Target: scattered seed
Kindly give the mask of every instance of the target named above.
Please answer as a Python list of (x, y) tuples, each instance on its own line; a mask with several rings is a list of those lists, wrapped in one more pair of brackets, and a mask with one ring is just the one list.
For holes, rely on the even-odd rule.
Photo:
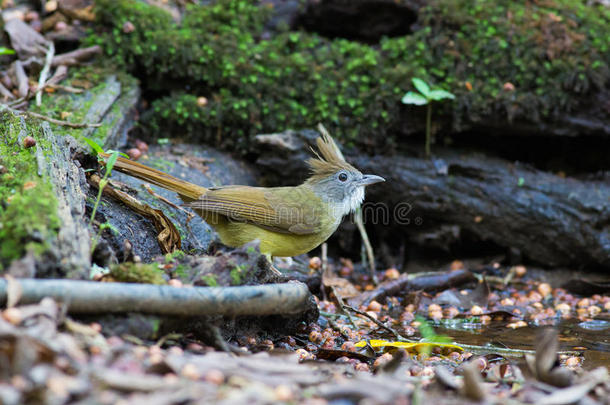
[(34, 147), (36, 144), (36, 140), (31, 136), (26, 136), (23, 140), (23, 147), (27, 149), (30, 148)]
[(552, 291), (550, 284), (546, 283), (542, 283), (540, 284), (539, 284), (537, 289), (540, 294), (544, 297), (548, 296)]
[(142, 152), (140, 149), (136, 148), (132, 148), (127, 151), (127, 155), (133, 160), (137, 160), (141, 157), (142, 153)]
[(370, 302), (367, 308), (367, 311), (379, 312), (382, 308), (382, 305), (378, 302), (374, 300)]

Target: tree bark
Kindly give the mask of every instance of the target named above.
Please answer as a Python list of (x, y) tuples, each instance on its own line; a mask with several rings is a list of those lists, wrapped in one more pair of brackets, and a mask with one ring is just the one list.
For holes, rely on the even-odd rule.
[[(526, 165), (476, 154), (436, 150), (437, 155), (431, 159), (397, 155), (371, 157), (364, 154), (347, 154), (347, 160), (364, 173), (371, 173), (385, 177), (386, 182), (367, 188), (367, 201), (386, 204), (391, 226), (399, 227), (399, 231), (417, 233), (429, 225), (457, 227), (503, 247), (517, 249), (528, 258), (543, 265), (554, 267), (561, 266), (610, 268), (610, 183), (607, 178), (597, 181), (562, 177), (535, 169)], [(257, 163), (274, 183), (293, 184), (308, 174), (304, 160), (315, 136), (312, 130), (298, 132), (290, 131), (281, 134), (259, 135), (257, 141), (262, 151)]]

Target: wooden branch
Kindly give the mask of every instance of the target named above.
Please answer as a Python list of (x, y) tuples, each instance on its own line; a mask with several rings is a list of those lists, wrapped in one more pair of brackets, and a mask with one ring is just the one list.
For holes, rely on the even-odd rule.
[(54, 67), (61, 65), (71, 66), (72, 65), (76, 65), (96, 55), (101, 53), (101, 47), (97, 45), (91, 47), (85, 48), (77, 49), (73, 51), (62, 54), (56, 55), (51, 62), (51, 66)]
[[(252, 286), (222, 287), (185, 287), (181, 288), (146, 284), (110, 283), (62, 279), (16, 279), (21, 288), (21, 304), (36, 303), (46, 296), (67, 304), (69, 313), (115, 313), (136, 312), (165, 315), (188, 316), (222, 315), (227, 316), (250, 315), (294, 314), (308, 310), (311, 295), (306, 285), (298, 282)], [(0, 305), (6, 305), (7, 299), (8, 281), (0, 278)]]
[(85, 128), (94, 127), (96, 128), (101, 126), (103, 124), (95, 123), (97, 124), (85, 123), (72, 123), (67, 121), (59, 120), (30, 111), (25, 112), (20, 112), (20, 114), (24, 114), (34, 118), (40, 119), (57, 125), (65, 126), (73, 128)]
[(1, 82), (0, 85), (0, 93), (5, 100), (11, 100), (15, 98), (15, 97)]
[(362, 242), (365, 248), (369, 264), (369, 269), (372, 281), (374, 285), (378, 285), (379, 281), (376, 273), (375, 258), (373, 249), (367, 234), (363, 219), (362, 211), (360, 207), (359, 207), (354, 214), (354, 222), (358, 229), (361, 236)]
[(45, 63), (40, 73), (38, 84), (38, 89), (37, 87), (35, 98), (37, 106), (40, 106), (42, 101), (42, 94), (43, 88), (49, 74), (51, 66), (52, 59), (55, 53), (55, 47), (53, 42), (50, 42), (46, 55), (45, 59)]
[(380, 328), (385, 330), (393, 335), (396, 339), (400, 341), (404, 341), (413, 342), (413, 340), (410, 340), (403, 336), (399, 333), (393, 329), (387, 326), (383, 323), (367, 313), (368, 312), (361, 311), (348, 305), (343, 305), (343, 308), (353, 312), (358, 315), (366, 318), (376, 324)]
[(28, 77), (21, 61), (18, 60), (14, 62), (15, 73), (17, 81), (18, 94), (20, 98), (24, 98), (27, 96), (29, 89)]
[(445, 272), (435, 272), (408, 274), (403, 274), (397, 279), (387, 281), (381, 284), (374, 290), (364, 292), (358, 296), (349, 300), (350, 304), (357, 307), (367, 307), (372, 300), (382, 302), (387, 296), (393, 296), (402, 294), (407, 291), (436, 291), (447, 288), (454, 287), (476, 280), (470, 271), (461, 269)]

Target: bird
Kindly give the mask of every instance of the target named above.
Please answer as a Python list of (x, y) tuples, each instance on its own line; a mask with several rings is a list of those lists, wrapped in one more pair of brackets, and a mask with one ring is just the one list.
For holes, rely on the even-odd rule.
[[(112, 169), (140, 179), (160, 187), (177, 193), (187, 207), (191, 208), (217, 232), (222, 243), (230, 247), (238, 247), (258, 239), (260, 252), (271, 257), (290, 257), (309, 252), (323, 243), (334, 233), (346, 215), (360, 207), (364, 199), (366, 186), (385, 181), (381, 176), (364, 174), (346, 161), (338, 146), (323, 126), (318, 125), (321, 136), (316, 139), (317, 151), (312, 148), (313, 156), (307, 160), (311, 174), (301, 185), (285, 187), (260, 187), (233, 185), (206, 188), (175, 177), (137, 162), (119, 156)], [(109, 158), (109, 154), (103, 153), (102, 157)]]

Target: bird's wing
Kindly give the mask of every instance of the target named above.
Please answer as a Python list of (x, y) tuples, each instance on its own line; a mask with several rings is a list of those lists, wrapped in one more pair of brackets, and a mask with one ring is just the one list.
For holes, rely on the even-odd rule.
[(245, 186), (229, 186), (209, 189), (198, 199), (185, 205), (197, 210), (224, 215), (230, 220), (253, 223), (263, 228), (277, 232), (302, 235), (316, 233), (320, 228), (320, 217), (323, 213), (314, 210), (321, 206), (311, 199), (318, 199), (313, 192), (297, 187), (262, 188)]

